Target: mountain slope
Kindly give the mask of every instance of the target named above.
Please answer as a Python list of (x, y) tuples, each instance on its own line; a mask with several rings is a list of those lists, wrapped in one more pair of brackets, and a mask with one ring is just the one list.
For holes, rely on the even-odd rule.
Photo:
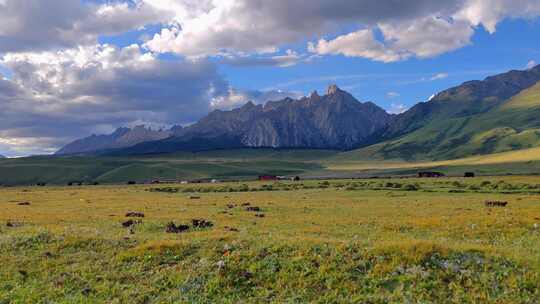
[(403, 136), (352, 152), (360, 158), (404, 159), (408, 160), (423, 159), (450, 159), (463, 157), (471, 155), (487, 154), (522, 149), (540, 146), (540, 82), (505, 101), (499, 96), (496, 106), (486, 106), (487, 110), (470, 115), (450, 115), (446, 117), (441, 116), (428, 122), (422, 127)]
[(310, 148), (349, 149), (359, 146), (362, 142), (387, 125), (392, 121), (393, 116), (371, 102), (361, 103), (348, 93), (334, 86), (330, 86), (325, 96), (319, 96), (315, 91), (311, 96), (296, 100), (288, 98), (280, 101), (271, 101), (264, 105), (256, 105), (250, 102), (240, 108), (230, 111), (215, 110), (195, 124), (185, 128), (178, 132), (172, 137), (158, 141), (142, 143), (133, 147), (114, 152), (118, 154), (134, 154), (157, 153), (180, 151), (194, 151), (248, 147), (301, 148)]
[(375, 134), (377, 141), (395, 138), (402, 135), (410, 133), (431, 123), (453, 118), (464, 118), (483, 113), (495, 108), (513, 96), (534, 85), (540, 80), (540, 65), (534, 68), (523, 71), (512, 71), (489, 77), (481, 81), (472, 81), (466, 82), (461, 85), (444, 91), (438, 94), (429, 101), (417, 104), (407, 111), (397, 116), (394, 122), (385, 129)]
[(128, 128), (119, 128), (109, 135), (94, 135), (81, 139), (75, 141), (63, 147), (63, 148), (56, 152), (56, 155), (65, 155), (76, 154), (93, 153), (99, 151), (130, 147), (143, 142), (153, 141), (166, 138), (172, 135), (179, 127), (175, 127), (170, 130), (161, 130), (155, 131), (140, 125), (142, 126), (137, 126), (132, 129)]

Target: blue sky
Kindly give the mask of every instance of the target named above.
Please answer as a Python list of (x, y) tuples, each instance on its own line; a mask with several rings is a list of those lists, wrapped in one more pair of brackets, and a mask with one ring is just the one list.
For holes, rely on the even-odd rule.
[(440, 91), (469, 80), (479, 79), (512, 69), (524, 69), (540, 61), (540, 2), (536, 0), (413, 0), (398, 2), (391, 0), (310, 0), (89, 0), (58, 0), (38, 1), (0, 0), (0, 91), (0, 154), (15, 156), (51, 153), (72, 140), (92, 134), (108, 133), (121, 126), (146, 125), (160, 127), (193, 123), (214, 109), (228, 109), (240, 106), (249, 100), (260, 103), (289, 96), (301, 96), (315, 90), (324, 93), (328, 85), (336, 84), (362, 101), (371, 101), (391, 112), (400, 112)]

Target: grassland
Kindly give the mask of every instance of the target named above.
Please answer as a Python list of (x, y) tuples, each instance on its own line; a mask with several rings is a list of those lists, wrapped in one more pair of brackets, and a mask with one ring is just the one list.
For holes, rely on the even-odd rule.
[[(0, 303), (283, 303), (451, 303), (539, 303), (540, 296), (540, 177), (501, 177), (422, 179), (368, 179), (271, 183), (221, 183), (215, 184), (55, 187), (0, 187)], [(189, 230), (178, 234), (164, 233), (167, 222), (190, 224), (191, 219), (205, 219), (214, 223), (212, 227)], [(122, 227), (127, 211), (143, 212), (145, 216), (131, 229)], [(510, 202), (507, 207), (489, 208), (484, 206), (484, 200), (498, 200)], [(261, 208), (258, 212), (246, 211), (247, 205)]]
[(315, 150), (283, 150), (261, 149), (241, 149), (237, 150), (214, 151), (195, 153), (181, 153), (132, 157), (50, 157), (44, 156), (15, 159), (0, 159), (0, 184), (7, 185), (27, 185), (45, 182), (49, 184), (64, 185), (74, 181), (108, 183), (125, 183), (130, 180), (141, 182), (157, 179), (173, 180), (196, 179), (254, 179), (260, 174), (295, 175), (310, 171), (323, 169), (318, 160), (337, 154), (335, 151)]
[(485, 155), (470, 156), (465, 158), (436, 161), (425, 161), (411, 162), (400, 160), (362, 160), (363, 158), (358, 156), (357, 151), (341, 153), (322, 161), (322, 163), (326, 170), (341, 172), (344, 174), (348, 171), (394, 174), (413, 174), (419, 170), (433, 169), (443, 171), (449, 174), (460, 175), (466, 171), (476, 171), (480, 174), (486, 175), (527, 174), (536, 174), (540, 172), (540, 147)]
[(418, 170), (437, 170), (453, 176), (462, 176), (465, 171), (473, 171), (480, 175), (537, 175), (540, 171), (540, 147), (521, 150), (442, 161), (405, 161), (401, 159), (374, 159), (366, 160), (361, 151), (342, 152), (323, 150), (290, 150), (250, 149), (228, 150), (194, 153), (183, 153), (129, 157), (33, 157), (18, 159), (0, 159), (0, 185), (29, 185), (40, 183), (63, 185), (78, 181), (86, 183), (115, 184), (124, 184), (128, 181), (147, 182), (155, 179), (166, 180), (254, 180), (259, 175), (269, 174), (290, 176), (299, 175), (309, 178), (337, 178), (415, 175)]

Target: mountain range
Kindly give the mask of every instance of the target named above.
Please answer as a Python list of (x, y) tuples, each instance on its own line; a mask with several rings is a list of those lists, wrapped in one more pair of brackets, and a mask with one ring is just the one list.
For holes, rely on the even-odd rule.
[(101, 151), (108, 151), (133, 146), (140, 143), (150, 141), (156, 141), (164, 139), (174, 135), (181, 127), (179, 126), (175, 126), (168, 130), (153, 130), (142, 125), (131, 128), (124, 127), (116, 129), (112, 134), (106, 135), (92, 135), (88, 137), (80, 139), (68, 144), (56, 152), (57, 155), (82, 154), (89, 153), (93, 153)]
[(196, 151), (250, 147), (295, 148), (307, 148), (349, 150), (359, 157), (372, 158), (431, 159), (455, 158), (470, 155), (507, 151), (540, 145), (540, 65), (524, 71), (512, 71), (487, 78), (481, 81), (470, 81), (441, 92), (428, 101), (419, 103), (400, 115), (390, 114), (371, 102), (360, 102), (350, 94), (333, 85), (322, 96), (315, 92), (310, 95), (296, 100), (289, 98), (260, 105), (250, 102), (239, 108), (229, 111), (215, 110), (193, 125), (155, 131), (142, 126), (132, 128), (120, 128), (110, 135), (95, 135), (72, 142), (58, 151), (56, 155), (83, 154), (103, 154), (122, 155), (164, 153), (180, 151)]

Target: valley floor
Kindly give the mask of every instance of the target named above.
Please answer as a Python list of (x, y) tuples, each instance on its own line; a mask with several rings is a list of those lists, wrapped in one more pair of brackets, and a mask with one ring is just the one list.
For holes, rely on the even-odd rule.
[[(422, 179), (400, 178), (264, 183), (260, 182), (207, 184), (57, 187), (20, 187), (0, 188), (0, 303), (216, 303), (260, 302), (383, 303), (421, 302), (426, 303), (539, 303), (540, 297), (540, 177), (497, 177)], [(504, 207), (486, 207), (486, 200), (508, 202)], [(193, 223), (193, 219), (209, 220), (212, 225)], [(126, 217), (128, 212), (142, 213), (133, 217)]]
[(194, 153), (183, 153), (122, 157), (92, 157), (88, 156), (54, 157), (45, 156), (14, 159), (0, 159), (0, 185), (30, 185), (40, 183), (59, 185), (65, 185), (71, 182), (76, 183), (125, 184), (129, 181), (145, 183), (155, 180), (175, 181), (192, 180), (255, 180), (260, 175), (301, 176), (305, 178), (350, 178), (382, 176), (407, 176), (416, 175), (418, 171), (439, 171), (451, 176), (463, 176), (464, 172), (472, 171), (481, 176), (508, 175), (536, 175), (540, 173), (540, 147), (521, 150), (449, 160), (408, 162), (401, 160), (370, 159), (357, 151), (343, 152), (324, 150), (300, 150), (246, 149), (213, 151)]

